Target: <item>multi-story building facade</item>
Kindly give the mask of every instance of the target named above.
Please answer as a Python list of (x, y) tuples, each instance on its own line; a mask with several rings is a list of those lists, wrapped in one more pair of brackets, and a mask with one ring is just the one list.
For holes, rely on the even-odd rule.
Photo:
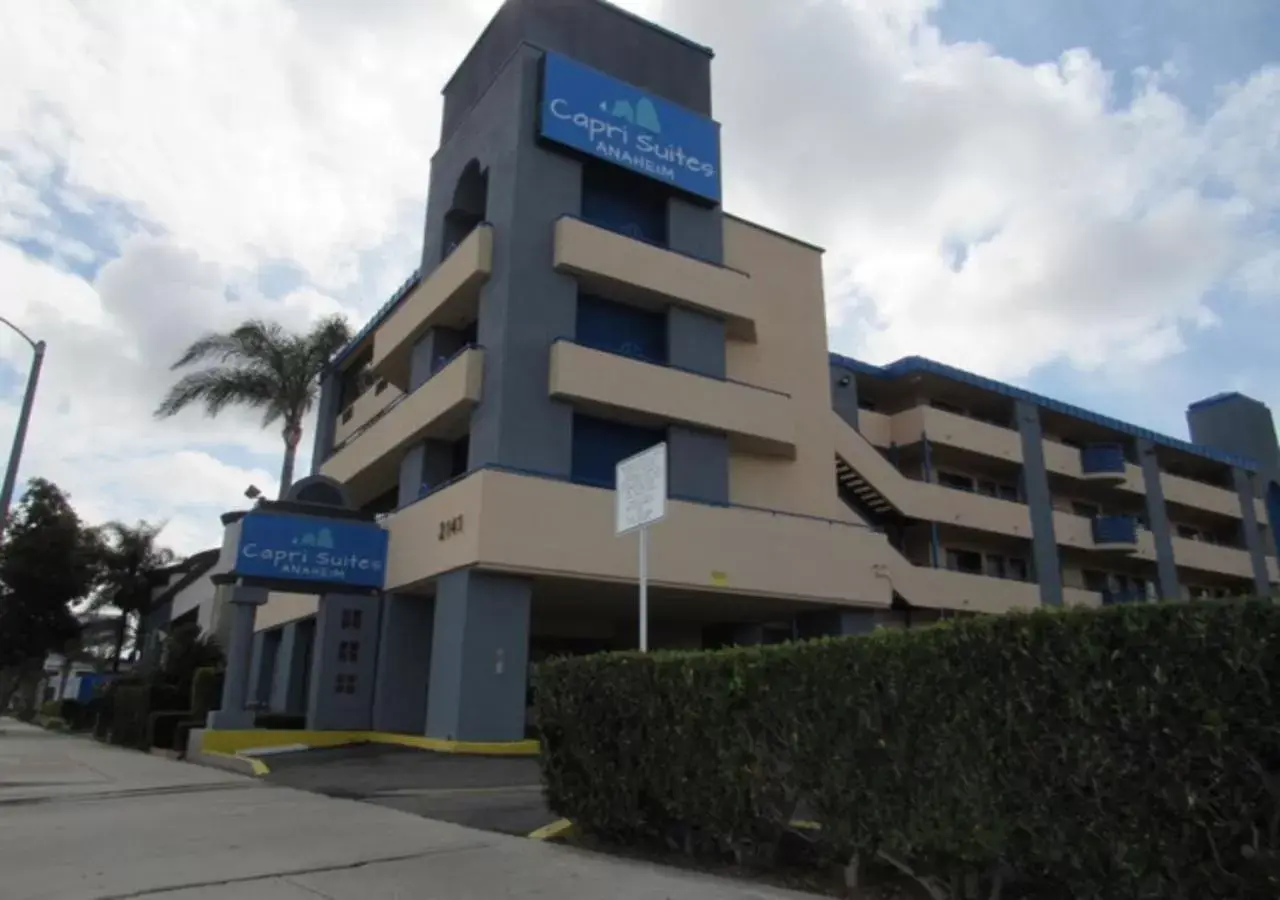
[[(617, 461), (660, 441), (668, 445), (669, 512), (650, 534), (651, 643), (656, 648), (763, 642), (932, 621), (943, 615), (1272, 591), (1278, 580), (1274, 526), (1280, 511), (1275, 430), (1265, 406), (1233, 394), (1190, 409), (1191, 442), (1166, 437), (916, 357), (880, 368), (828, 353), (821, 249), (731, 215), (721, 209), (718, 127), (711, 118), (711, 51), (596, 0), (507, 0), (445, 88), (441, 144), (433, 159), (421, 267), (336, 360), (323, 384), (314, 470), (343, 484), (352, 505), (381, 513), (390, 537), (385, 589), (375, 623), (367, 623), (339, 688), (368, 709), (368, 727), (468, 740), (505, 740), (523, 735), (530, 661), (549, 654), (636, 646), (636, 539), (613, 534), (613, 471)], [(320, 686), (305, 683), (316, 628), (314, 596), (276, 595), (257, 614), (257, 697), (275, 708), (295, 708)]]

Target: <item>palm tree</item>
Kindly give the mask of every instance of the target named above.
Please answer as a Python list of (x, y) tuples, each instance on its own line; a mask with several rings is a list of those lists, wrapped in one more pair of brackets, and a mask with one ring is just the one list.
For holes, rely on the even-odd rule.
[(160, 582), (160, 570), (172, 565), (178, 558), (173, 551), (157, 544), (157, 538), (165, 523), (155, 525), (142, 521), (132, 526), (117, 522), (110, 522), (100, 528), (101, 538), (99, 588), (88, 609), (93, 613), (109, 606), (121, 611), (116, 626), (113, 672), (119, 670), (131, 617), (142, 618), (150, 609), (153, 590)]
[(321, 320), (306, 334), (290, 333), (276, 323), (248, 320), (227, 334), (211, 333), (195, 341), (171, 367), (175, 370), (200, 362), (213, 361), (212, 367), (184, 375), (170, 390), (155, 412), (157, 417), (166, 418), (193, 404), (203, 404), (209, 416), (215, 416), (231, 404), (245, 406), (263, 411), (263, 428), (282, 420), (285, 451), (281, 474), (279, 496), (283, 499), (292, 482), (297, 450), (302, 433), (302, 421), (317, 397), (319, 377), (331, 358), (352, 338), (345, 318), (334, 315)]

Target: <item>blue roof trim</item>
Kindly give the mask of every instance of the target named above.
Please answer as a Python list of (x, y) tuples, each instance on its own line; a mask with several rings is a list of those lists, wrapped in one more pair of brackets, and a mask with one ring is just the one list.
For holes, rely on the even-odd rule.
[(1162, 434), (991, 379), (918, 356), (905, 357), (887, 365), (877, 366), (835, 353), (829, 353), (830, 363), (854, 372), (878, 378), (894, 379), (916, 374), (930, 374), (972, 386), (1017, 400), (1026, 401), (1062, 415), (1083, 420), (1133, 437), (1148, 440), (1153, 444), (1255, 472), (1260, 466), (1253, 460)]
[(361, 343), (384, 322), (410, 291), (422, 280), (423, 270), (419, 268), (394, 292), (392, 296), (357, 333), (354, 338), (336, 354), (327, 367), (326, 372), (339, 368)]

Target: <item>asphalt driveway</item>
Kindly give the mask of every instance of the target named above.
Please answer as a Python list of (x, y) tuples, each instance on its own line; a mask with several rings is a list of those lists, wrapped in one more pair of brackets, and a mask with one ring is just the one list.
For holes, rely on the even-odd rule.
[(556, 820), (544, 803), (537, 758), (521, 757), (486, 757), (443, 754), (390, 745), (368, 744), (276, 754), (263, 758), (270, 768), (266, 781), (333, 797), (358, 800), (428, 818), (501, 833), (523, 836)]

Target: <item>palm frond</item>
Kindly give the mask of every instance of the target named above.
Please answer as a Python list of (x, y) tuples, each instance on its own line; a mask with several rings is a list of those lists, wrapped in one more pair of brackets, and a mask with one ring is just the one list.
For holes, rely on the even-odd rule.
[(155, 411), (157, 417), (163, 418), (172, 416), (189, 406), (202, 404), (209, 416), (215, 416), (230, 405), (243, 405), (254, 408), (271, 410), (280, 395), (280, 384), (274, 373), (263, 367), (215, 368), (187, 374), (172, 386)]
[(193, 342), (170, 368), (174, 370), (204, 361), (254, 363), (270, 366), (283, 345), (287, 343), (289, 337), (278, 324), (255, 320), (248, 320), (229, 333), (209, 333)]

